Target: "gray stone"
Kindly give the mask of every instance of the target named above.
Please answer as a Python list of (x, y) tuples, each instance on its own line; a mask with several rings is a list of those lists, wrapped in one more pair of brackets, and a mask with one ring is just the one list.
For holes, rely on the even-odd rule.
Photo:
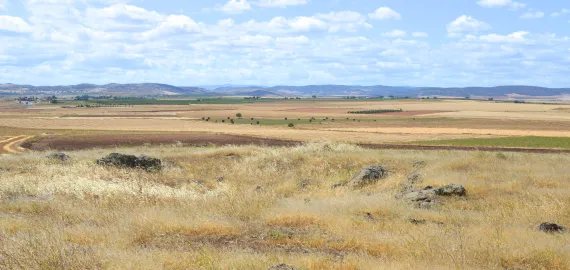
[(466, 195), (466, 191), (463, 185), (457, 184), (451, 184), (435, 189), (435, 194), (441, 196), (464, 196)]
[(349, 181), (347, 185), (353, 187), (361, 187), (369, 185), (375, 183), (379, 180), (387, 176), (388, 172), (386, 169), (379, 165), (370, 165), (360, 170), (360, 172), (356, 175)]
[(426, 162), (422, 160), (418, 161), (416, 161), (412, 163), (412, 166), (416, 168), (420, 168), (425, 166), (426, 164)]
[(147, 171), (159, 171), (163, 168), (161, 160), (156, 158), (149, 157), (145, 155), (138, 157), (134, 155), (129, 155), (117, 153), (112, 153), (107, 156), (96, 161), (100, 165), (110, 166), (130, 168), (138, 168), (143, 169)]
[(47, 158), (62, 161), (66, 161), (71, 160), (71, 157), (66, 154), (61, 152), (56, 152), (58, 153), (54, 153), (47, 156)]
[(270, 270), (296, 270), (298, 269), (293, 266), (282, 263), (275, 265), (267, 269)]
[(538, 230), (543, 232), (550, 233), (562, 233), (566, 231), (566, 228), (557, 224), (553, 223), (545, 222), (538, 227)]

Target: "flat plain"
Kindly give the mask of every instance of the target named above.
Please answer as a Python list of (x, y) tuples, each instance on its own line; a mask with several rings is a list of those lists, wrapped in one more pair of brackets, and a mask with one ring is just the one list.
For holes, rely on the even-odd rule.
[[(550, 222), (569, 227), (570, 169), (570, 104), (520, 104), (501, 102), (458, 100), (302, 100), (225, 104), (152, 105), (94, 108), (41, 105), (26, 107), (7, 103), (0, 111), (0, 263), (0, 269), (265, 269), (281, 263), (304, 269), (570, 269), (570, 239), (567, 232), (545, 232), (537, 230), (541, 223)], [(96, 160), (114, 152), (160, 158), (164, 167), (159, 171), (98, 165)], [(424, 190), (443, 187), (450, 184), (461, 185), (466, 193), (416, 201), (406, 197)], [(376, 164), (387, 171), (381, 179), (359, 186), (348, 185), (361, 169)], [(62, 150), (72, 159), (64, 161), (45, 157)], [(403, 111), (375, 114), (350, 114), (349, 111), (397, 110)]]

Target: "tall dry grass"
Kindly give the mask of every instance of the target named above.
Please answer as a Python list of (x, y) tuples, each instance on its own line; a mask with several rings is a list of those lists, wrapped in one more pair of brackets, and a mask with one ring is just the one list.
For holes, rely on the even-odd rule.
[[(71, 162), (63, 163), (47, 160), (44, 153), (0, 157), (0, 269), (264, 269), (280, 261), (304, 269), (570, 269), (570, 248), (567, 234), (551, 235), (535, 231), (540, 222), (549, 221), (569, 226), (570, 180), (569, 155), (558, 155), (439, 151), (384, 151), (366, 150), (352, 145), (329, 143), (312, 143), (294, 148), (240, 147), (209, 148), (153, 147), (83, 151), (68, 153), (74, 158)], [(395, 198), (416, 160), (425, 160), (427, 165), (421, 172), (422, 185), (438, 186), (450, 183), (464, 184), (468, 192), (467, 198), (447, 198), (442, 206), (429, 210), (415, 208)], [(165, 159), (166, 169), (158, 174), (134, 170), (99, 167), (93, 161), (113, 151), (156, 156)], [(376, 184), (359, 189), (345, 188), (332, 189), (330, 185), (347, 180), (361, 167), (373, 163), (382, 164), (391, 171), (390, 176)], [(444, 222), (415, 225), (408, 222), (408, 217)]]

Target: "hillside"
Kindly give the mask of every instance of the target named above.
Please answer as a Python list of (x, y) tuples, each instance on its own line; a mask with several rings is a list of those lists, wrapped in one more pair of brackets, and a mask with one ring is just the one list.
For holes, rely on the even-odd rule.
[(103, 85), (87, 84), (52, 86), (40, 86), (9, 84), (0, 84), (0, 95), (81, 95), (85, 94), (102, 95), (168, 96), (187, 95), (247, 96), (275, 97), (298, 96), (340, 97), (351, 96), (369, 97), (382, 96), (412, 97), (431, 96), (448, 96), (459, 97), (472, 96), (495, 97), (514, 95), (537, 97), (570, 95), (570, 88), (549, 88), (533, 86), (516, 85), (489, 87), (469, 87), (459, 88), (392, 86), (377, 85), (373, 86), (345, 85), (318, 85), (292, 86), (282, 85), (269, 87), (261, 86), (241, 86), (237, 85), (209, 86), (176, 86), (165, 84), (151, 83), (123, 84), (111, 83)]

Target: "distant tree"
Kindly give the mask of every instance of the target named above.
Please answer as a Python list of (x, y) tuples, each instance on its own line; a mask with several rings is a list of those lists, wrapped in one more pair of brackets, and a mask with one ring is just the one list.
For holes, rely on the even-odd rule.
[(312, 98), (317, 98), (317, 96), (315, 95), (313, 95)]
[(293, 123), (289, 123), (288, 126), (289, 127), (291, 128), (295, 126)]
[(236, 116), (236, 117), (241, 118), (242, 118), (242, 114), (241, 113), (237, 113)]

